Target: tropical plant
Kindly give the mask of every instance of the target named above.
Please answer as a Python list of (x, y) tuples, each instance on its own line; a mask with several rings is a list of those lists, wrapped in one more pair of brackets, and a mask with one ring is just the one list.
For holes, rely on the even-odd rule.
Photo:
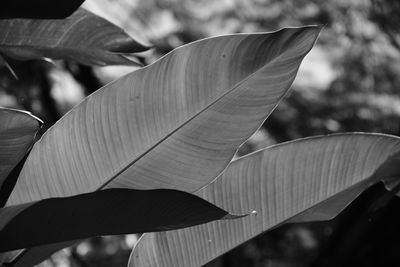
[[(130, 266), (198, 266), (204, 264), (250, 238), (287, 221), (293, 222), (331, 219), (337, 215), (367, 187), (383, 180), (388, 188), (396, 190), (400, 144), (396, 136), (354, 133), (303, 139), (266, 148), (231, 162), (237, 150), (262, 124), (289, 90), (303, 59), (312, 48), (321, 29), (320, 25), (296, 28), (287, 28), (271, 33), (236, 34), (203, 39), (178, 48), (150, 65), (139, 69), (105, 86), (89, 96), (49, 129), (35, 143), (35, 137), (42, 123), (27, 112), (0, 108), (0, 197), (3, 206), (0, 210), (0, 251), (4, 253), (0, 259), (9, 266), (27, 266), (37, 264), (61, 248), (72, 245), (81, 239), (94, 236), (129, 233), (158, 232), (144, 235), (131, 254)], [(130, 54), (148, 49), (116, 26), (81, 8), (65, 19), (66, 14), (57, 15), (56, 19), (39, 8), (39, 14), (17, 14), (14, 10), (0, 15), (4, 19), (0, 21), (0, 61), (12, 70), (12, 61), (48, 58), (77, 61), (84, 64), (137, 64)]]

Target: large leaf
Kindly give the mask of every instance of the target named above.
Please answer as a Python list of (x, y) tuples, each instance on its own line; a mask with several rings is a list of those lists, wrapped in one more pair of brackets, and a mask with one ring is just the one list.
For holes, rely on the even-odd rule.
[(5, 194), (3, 186), (9, 175), (14, 168), (21, 160), (33, 144), (35, 136), (41, 125), (41, 121), (27, 112), (12, 109), (0, 108), (0, 203), (3, 203), (3, 194)]
[(0, 20), (0, 52), (17, 59), (24, 60), (46, 58), (73, 60), (85, 64), (109, 65), (112, 64), (137, 64), (125, 57), (125, 54), (139, 52), (146, 50), (147, 48), (130, 37), (123, 30), (104, 19), (90, 12), (83, 9), (78, 9), (73, 15), (63, 20), (46, 20), (14, 19)]
[(60, 0), (56, 1), (50, 0), (2, 0), (0, 6), (0, 19), (9, 18), (24, 18), (47, 19), (59, 19), (64, 18), (72, 14), (85, 0)]
[[(212, 203), (230, 211), (243, 213), (253, 211), (253, 215), (236, 220), (216, 222), (180, 230), (153, 234), (144, 234), (130, 256), (130, 266), (200, 266), (244, 242), (329, 198), (334, 199), (336, 195), (347, 189), (352, 193), (351, 199), (347, 193), (344, 201), (335, 201), (340, 207), (336, 206), (331, 211), (327, 205), (324, 219), (329, 219), (342, 209), (364, 189), (369, 185), (381, 179), (400, 178), (400, 138), (382, 135), (350, 134), (305, 139), (274, 146), (234, 161), (221, 176), (208, 186), (196, 193)], [(307, 221), (303, 215), (302, 221)]]
[[(42, 123), (39, 119), (33, 116), (28, 112), (4, 108), (0, 108), (0, 207), (4, 206), (17, 180), (19, 172), (22, 168), (24, 156), (33, 144), (37, 131), (39, 130)], [(7, 258), (0, 254), (0, 263)]]
[(156, 188), (177, 189), (192, 192), (209, 183), (226, 167), (240, 144), (256, 131), (287, 91), (294, 79), (302, 59), (312, 47), (319, 33), (320, 27), (290, 28), (271, 33), (227, 35), (198, 41), (177, 49), (150, 66), (136, 71), (98, 90), (65, 116), (36, 143), (22, 171), (15, 189), (8, 204), (13, 205), (49, 197), (66, 196), (107, 188), (121, 188), (152, 189)]
[(0, 252), (24, 248), (80, 239), (95, 236), (162, 231), (181, 228), (200, 224), (226, 217), (228, 213), (204, 200), (194, 195), (181, 191), (160, 189), (156, 190), (108, 189), (66, 198), (52, 198), (32, 203), (8, 207), (0, 209)]

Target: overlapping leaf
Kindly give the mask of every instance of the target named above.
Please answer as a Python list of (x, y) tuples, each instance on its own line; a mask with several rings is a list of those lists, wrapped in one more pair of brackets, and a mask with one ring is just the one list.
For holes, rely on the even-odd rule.
[[(26, 112), (10, 109), (0, 108), (0, 202), (3, 206), (8, 195), (4, 190), (3, 186), (7, 178), (13, 169), (20, 161), (24, 156), (32, 145), (36, 134), (39, 129), (41, 124), (40, 120)], [(10, 182), (15, 183), (15, 180)]]
[[(236, 220), (215, 222), (180, 230), (153, 234), (145, 234), (132, 252), (129, 266), (176, 266), (200, 266), (255, 236), (328, 199), (333, 206), (324, 205), (324, 213), (318, 213), (318, 219), (330, 219), (335, 215), (369, 185), (379, 180), (391, 180), (400, 177), (400, 139), (392, 136), (364, 134), (349, 134), (305, 139), (274, 146), (234, 161), (213, 183), (199, 191), (198, 195), (213, 203), (230, 211), (243, 213), (253, 211), (253, 215)], [(303, 213), (301, 221), (314, 220), (316, 214), (311, 212), (309, 217)]]
[(24, 18), (47, 19), (61, 19), (66, 17), (72, 14), (85, 0), (61, 0), (57, 1), (49, 0), (2, 0), (0, 6), (0, 19), (9, 18)]
[(53, 198), (32, 203), (8, 207), (0, 209), (0, 252), (24, 248), (80, 239), (95, 236), (162, 231), (181, 228), (196, 225), (223, 218), (229, 213), (194, 195), (181, 191), (160, 189), (156, 190), (111, 189), (65, 198)]
[(149, 49), (128, 36), (123, 30), (104, 19), (90, 12), (83, 9), (78, 9), (74, 14), (67, 18), (62, 20), (7, 19), (0, 20), (0, 52), (17, 59), (24, 60), (43, 58), (63, 59), (75, 61), (84, 64), (106, 65), (119, 64), (137, 64), (125, 56), (125, 54), (139, 52)]
[(22, 171), (14, 192), (11, 196), (8, 205), (14, 205), (50, 197), (68, 196), (108, 188), (125, 188), (146, 189), (161, 188), (194, 191), (208, 183), (224, 169), (233, 156), (238, 146), (248, 138), (263, 122), (287, 91), (294, 79), (302, 59), (312, 47), (320, 31), (320, 27), (289, 28), (272, 33), (229, 35), (202, 40), (177, 49), (153, 64), (130, 74), (97, 91), (76, 107), (51, 128), (34, 147)]
[[(3, 206), (6, 202), (18, 177), (18, 167), (22, 167), (20, 162), (23, 158), (34, 142), (35, 136), (41, 125), (41, 121), (27, 112), (12, 109), (0, 108), (0, 206)], [(0, 254), (0, 263), (8, 258), (5, 255)]]

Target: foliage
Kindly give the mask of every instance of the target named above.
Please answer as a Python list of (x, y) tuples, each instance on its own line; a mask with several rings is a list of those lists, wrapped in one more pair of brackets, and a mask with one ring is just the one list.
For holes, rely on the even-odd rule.
[[(0, 53), (5, 56), (20, 60), (26, 60), (46, 58), (63, 59), (75, 61), (84, 64), (106, 65), (119, 64), (134, 64), (134, 62), (125, 57), (124, 54), (146, 51), (147, 48), (128, 36), (124, 31), (105, 20), (83, 9), (78, 9), (74, 14), (63, 20), (41, 20), (19, 19), (9, 19), (0, 21), (0, 36), (2, 36), (0, 43)], [(100, 27), (101, 31), (97, 31)]]
[[(364, 189), (380, 180), (391, 179), (399, 174), (397, 166), (399, 162), (399, 142), (395, 138), (382, 136), (349, 134), (303, 139), (274, 146), (256, 152), (232, 162), (220, 177), (196, 194), (225, 209), (237, 212), (253, 211), (250, 216), (230, 221), (219, 221), (175, 231), (147, 234), (143, 235), (131, 254), (130, 266), (200, 266), (255, 236), (286, 221), (297, 222), (328, 220), (333, 218)], [(165, 247), (173, 247), (173, 250), (166, 250)]]
[[(228, 164), (238, 147), (259, 127), (281, 99), (292, 82), (302, 59), (312, 46), (318, 32), (315, 27), (295, 28), (268, 34), (234, 35), (207, 39), (183, 46), (147, 67), (136, 71), (95, 92), (48, 130), (27, 156), (39, 125), (36, 121), (24, 144), (16, 142), (12, 147), (15, 151), (0, 180), (4, 182), (0, 192), (4, 204), (15, 182), (16, 186), (5, 207), (0, 210), (0, 238), (8, 241), (0, 246), (4, 250), (29, 247), (13, 260), (13, 266), (23, 266), (38, 263), (57, 250), (73, 244), (72, 240), (95, 235), (140, 232), (184, 227), (224, 217), (227, 213), (217, 206), (238, 214), (255, 212), (245, 218), (207, 224), (182, 230), (144, 236), (131, 255), (131, 264), (184, 266), (203, 264), (239, 244), (291, 218), (290, 222), (332, 219), (364, 189), (378, 181), (385, 180), (390, 189), (397, 172), (397, 138), (392, 136), (355, 134), (307, 139), (271, 147)], [(396, 98), (392, 98), (392, 84), (397, 82), (396, 70), (397, 58), (385, 50), (377, 61), (366, 61), (368, 53), (375, 50), (369, 30), (360, 33), (356, 26), (345, 27), (346, 32), (338, 31), (336, 18), (350, 19), (342, 14), (351, 4), (352, 22), (365, 18), (361, 14), (371, 6), (364, 3), (346, 4), (339, 2), (332, 4), (307, 1), (292, 5), (269, 1), (265, 4), (256, 2), (215, 5), (209, 15), (205, 4), (189, 1), (184, 4), (173, 1), (145, 1), (135, 7), (145, 15), (140, 29), (147, 33), (152, 22), (166, 18), (158, 15), (168, 9), (184, 28), (149, 38), (155, 45), (156, 54), (168, 52), (177, 45), (219, 32), (212, 31), (228, 17), (231, 23), (223, 31), (253, 31), (290, 24), (317, 22), (330, 23), (320, 41), (324, 47), (342, 46), (347, 40), (331, 37), (338, 34), (357, 43), (348, 55), (334, 48), (333, 61), (348, 61), (327, 90), (295, 91), (271, 116), (270, 138), (280, 141), (327, 132), (387, 129), (389, 133), (398, 134), (396, 110)], [(92, 69), (68, 60), (86, 64), (134, 64), (153, 61), (154, 56), (132, 56), (127, 54), (147, 49), (113, 24), (82, 9), (78, 9), (71, 17), (61, 20), (49, 20), (51, 15), (41, 13), (29, 15), (10, 12), (0, 15), (12, 19), (0, 20), (0, 63), (22, 79), (15, 81), (9, 76), (3, 75), (3, 84), (11, 83), (29, 102), (22, 103), (29, 110), (45, 111), (46, 116), (55, 122), (61, 113), (51, 94), (52, 81), (47, 74), (56, 69), (67, 70), (91, 92), (101, 85), (93, 79)], [(381, 13), (371, 12), (371, 20), (386, 31), (393, 45), (396, 33), (381, 22), (387, 9), (381, 9)], [(1, 142), (5, 138), (18, 139), (22, 129), (11, 125), (12, 131), (0, 128)], [(61, 58), (68, 61), (55, 66), (43, 61), (30, 61), (43, 57)], [(153, 189), (164, 188), (167, 197), (163, 198), (159, 191), (138, 191), (134, 189)], [(186, 203), (181, 212), (182, 204), (172, 213), (166, 207), (174, 207), (174, 203)], [(112, 215), (119, 206), (118, 222), (113, 224)], [(6, 121), (11, 111), (4, 110), (0, 117)], [(15, 17), (47, 18), (43, 20), (13, 19)], [(28, 229), (21, 238), (14, 239), (21, 229)], [(198, 27), (200, 21), (205, 21), (213, 27)], [(73, 205), (81, 208), (68, 212), (62, 211)], [(132, 213), (135, 209), (139, 212), (141, 220), (136, 220)], [(177, 248), (165, 255), (166, 247), (172, 246)], [(41, 80), (32, 79), (39, 69)], [(97, 221), (104, 221), (99, 227), (90, 227)], [(66, 227), (67, 221), (70, 226), (74, 222), (83, 227)], [(380, 116), (381, 125), (375, 124), (375, 116)], [(3, 148), (0, 156), (10, 157)], [(355, 114), (358, 124), (347, 114)], [(67, 229), (62, 236), (57, 234), (61, 229)], [(25, 128), (27, 122), (16, 120)], [(173, 190), (191, 191), (194, 195)], [(394, 102), (387, 108), (388, 98)], [(105, 203), (97, 210), (97, 202)], [(194, 203), (204, 203), (203, 209)], [(347, 102), (338, 101), (345, 96)], [(105, 31), (95, 31), (98, 26)], [(322, 105), (321, 99), (330, 103)], [(146, 207), (153, 211), (147, 214)]]

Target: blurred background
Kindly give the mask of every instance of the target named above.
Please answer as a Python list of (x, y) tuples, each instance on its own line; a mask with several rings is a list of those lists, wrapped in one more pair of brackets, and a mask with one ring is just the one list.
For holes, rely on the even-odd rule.
[[(316, 46), (304, 60), (290, 94), (283, 100), (260, 130), (241, 147), (238, 156), (274, 144), (303, 137), (340, 132), (375, 132), (400, 136), (400, 1), (395, 0), (204, 0), (87, 0), (82, 6), (123, 28), (135, 38), (155, 48), (137, 56), (144, 65), (150, 64), (176, 47), (206, 37), (224, 34), (245, 32), (273, 31), (284, 27), (311, 24), (326, 24)], [(329, 266), (358, 266), (400, 266), (398, 220), (395, 215), (399, 207), (397, 200), (385, 208), (384, 212), (379, 215), (381, 223), (366, 228), (354, 223), (352, 235), (342, 229), (344, 222), (348, 223), (347, 218), (339, 218), (329, 222), (284, 225), (253, 239), (225, 255), (206, 265), (210, 267), (265, 266)], [(31, 61), (13, 64), (18, 80), (5, 68), (0, 68), (0, 106), (29, 110), (45, 122), (43, 132), (86, 96), (107, 83), (135, 69), (134, 67), (117, 66), (111, 67), (92, 67), (64, 61)], [(55, 254), (52, 259), (46, 262), (46, 266), (125, 266), (132, 248), (137, 241), (139, 235), (97, 237)], [(350, 210), (351, 222), (357, 220)], [(346, 258), (346, 263), (340, 262), (340, 258)], [(341, 248), (347, 247), (346, 254)]]

